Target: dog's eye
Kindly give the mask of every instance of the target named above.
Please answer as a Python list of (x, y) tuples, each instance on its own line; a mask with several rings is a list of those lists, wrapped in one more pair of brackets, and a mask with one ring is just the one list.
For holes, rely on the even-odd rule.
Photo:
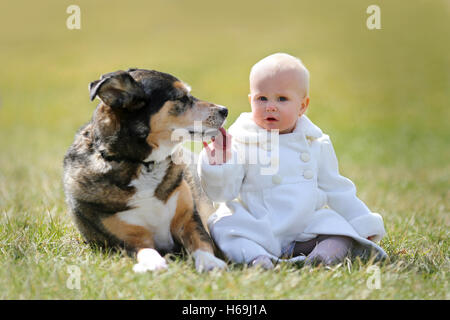
[(184, 97), (179, 98), (174, 101), (174, 104), (170, 112), (170, 114), (175, 115), (179, 115), (183, 113), (192, 106), (192, 103), (191, 99), (187, 96), (182, 96)]
[(184, 96), (179, 99), (178, 100), (184, 104), (188, 104), (186, 103), (190, 102), (190, 99), (186, 96)]
[(174, 103), (173, 107), (170, 109), (169, 113), (172, 115), (177, 116), (185, 112), (186, 108), (186, 104), (178, 102), (179, 103)]

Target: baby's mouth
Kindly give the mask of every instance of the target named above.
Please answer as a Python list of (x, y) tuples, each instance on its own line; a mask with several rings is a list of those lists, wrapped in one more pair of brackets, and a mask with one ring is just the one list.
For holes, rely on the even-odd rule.
[(269, 122), (275, 122), (279, 120), (275, 117), (269, 116), (270, 117), (266, 117), (265, 120)]

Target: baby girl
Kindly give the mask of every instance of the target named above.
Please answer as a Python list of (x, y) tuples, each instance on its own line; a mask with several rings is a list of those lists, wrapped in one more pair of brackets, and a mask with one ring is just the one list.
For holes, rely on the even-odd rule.
[[(264, 58), (252, 67), (250, 75), (250, 95), (251, 113), (242, 113), (227, 132), (221, 127), (222, 136), (217, 136), (209, 145), (205, 143), (198, 166), (202, 187), (211, 200), (220, 204), (217, 210), (207, 221), (213, 240), (230, 261), (271, 269), (274, 261), (297, 261), (306, 259), (306, 263), (328, 265), (341, 262), (348, 254), (364, 256), (375, 252), (377, 259), (386, 257), (384, 250), (376, 244), (385, 234), (383, 219), (379, 214), (371, 212), (368, 208), (356, 195), (356, 190), (352, 181), (340, 175), (336, 156), (329, 136), (309, 120), (305, 113), (309, 105), (309, 72), (298, 58), (280, 52)], [(267, 161), (247, 161), (262, 151), (270, 156), (270, 166), (278, 169), (267, 174)]]

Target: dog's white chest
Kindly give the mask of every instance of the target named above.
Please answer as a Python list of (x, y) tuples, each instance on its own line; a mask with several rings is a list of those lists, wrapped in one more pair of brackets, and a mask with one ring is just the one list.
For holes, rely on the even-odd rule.
[(178, 199), (178, 192), (172, 195), (166, 203), (155, 197), (154, 192), (164, 177), (169, 163), (163, 162), (161, 163), (155, 163), (155, 166), (151, 172), (147, 172), (146, 168), (143, 168), (139, 178), (133, 181), (130, 185), (136, 187), (136, 192), (129, 202), (129, 206), (134, 207), (132, 209), (118, 213), (118, 218), (129, 224), (141, 226), (151, 231), (154, 236), (155, 247), (161, 249), (170, 250), (174, 244), (170, 230), (170, 224), (175, 213)]

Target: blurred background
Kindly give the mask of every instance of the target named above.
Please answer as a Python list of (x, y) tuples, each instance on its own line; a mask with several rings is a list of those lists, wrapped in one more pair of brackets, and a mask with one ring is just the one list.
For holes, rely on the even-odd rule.
[[(243, 112), (251, 111), (247, 98), (249, 70), (255, 62), (272, 53), (285, 52), (300, 58), (311, 73), (311, 103), (307, 115), (332, 138), (340, 163), (341, 172), (356, 183), (359, 195), (373, 211), (378, 211), (384, 216), (388, 235), (395, 236), (395, 228), (410, 224), (420, 233), (429, 229), (423, 221), (413, 224), (409, 218), (424, 219), (434, 226), (448, 225), (450, 136), (449, 125), (450, 77), (450, 0), (424, 1), (374, 0), (312, 1), (241, 1), (192, 1), (170, 0), (134, 1), (43, 0), (39, 1), (1, 0), (0, 6), (0, 213), (7, 217), (26, 215), (66, 217), (66, 210), (62, 188), (62, 159), (78, 128), (89, 120), (97, 103), (89, 101), (88, 84), (105, 73), (132, 67), (154, 69), (172, 74), (189, 84), (195, 96), (229, 107), (230, 113), (226, 128)], [(74, 3), (81, 8), (81, 30), (68, 30), (66, 8)], [(369, 30), (366, 25), (368, 5), (377, 4), (381, 10), (381, 30)]]
[[(97, 103), (89, 101), (88, 84), (104, 73), (131, 67), (154, 69), (173, 74), (191, 85), (195, 96), (229, 107), (230, 114), (226, 127), (242, 112), (251, 110), (247, 100), (249, 70), (259, 59), (276, 52), (287, 52), (301, 59), (311, 72), (311, 102), (308, 116), (333, 138), (343, 173), (367, 183), (367, 177), (376, 177), (379, 184), (393, 184), (392, 174), (403, 173), (417, 188), (428, 185), (421, 197), (439, 188), (442, 196), (448, 195), (442, 185), (448, 186), (449, 150), (450, 50), (450, 1), (376, 1), (381, 10), (381, 30), (369, 30), (366, 25), (368, 7), (373, 1), (356, 0), (352, 1), (185, 1), (177, 0), (133, 1), (27, 1), (17, 0), (0, 2), (0, 56), (1, 66), (0, 89), (0, 205), (14, 208), (28, 203), (19, 201), (36, 193), (41, 202), (51, 195), (48, 205), (61, 204), (61, 185), (62, 159), (77, 129), (89, 120)], [(70, 4), (77, 4), (81, 10), (81, 30), (69, 30), (65, 23), (70, 14), (65, 11)]]

